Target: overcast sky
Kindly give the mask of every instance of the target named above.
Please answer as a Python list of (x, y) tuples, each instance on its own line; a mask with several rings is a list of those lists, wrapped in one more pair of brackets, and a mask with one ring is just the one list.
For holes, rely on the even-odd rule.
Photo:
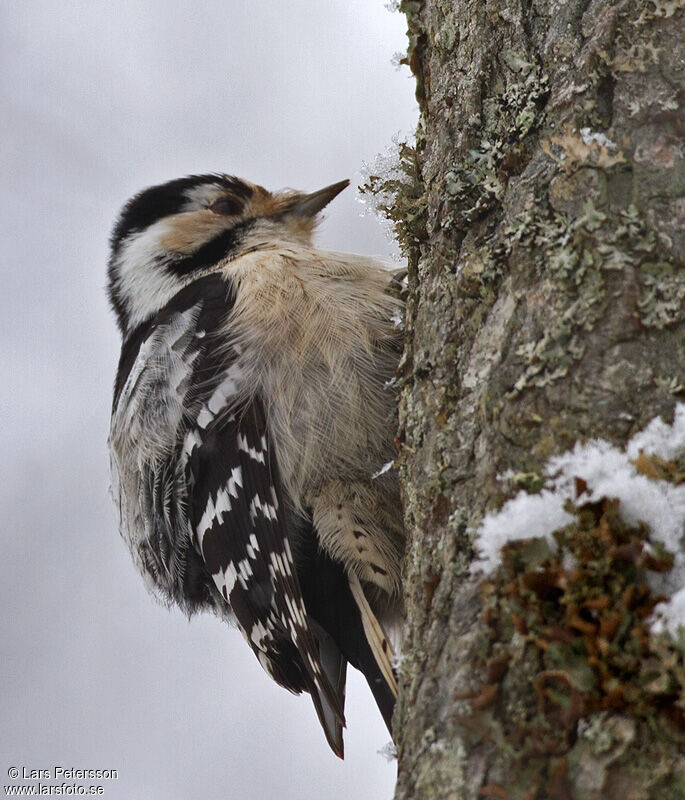
[[(308, 697), (295, 698), (269, 680), (237, 631), (210, 617), (186, 618), (151, 601), (117, 533), (108, 488), (107, 434), (112, 381), (119, 350), (118, 334), (104, 295), (108, 235), (118, 210), (131, 194), (146, 186), (194, 172), (225, 171), (275, 189), (288, 186), (311, 191), (347, 177), (359, 183), (359, 168), (387, 147), (396, 133), (413, 131), (417, 115), (410, 75), (391, 64), (393, 53), (405, 49), (404, 18), (385, 9), (383, 0), (223, 0), (219, 2), (60, 2), (5, 0), (0, 16), (2, 209), (0, 219), (4, 256), (1, 304), (0, 487), (2, 498), (1, 664), (2, 712), (0, 787), (11, 784), (9, 767), (52, 770), (55, 766), (118, 769), (118, 780), (105, 783), (104, 797), (128, 800), (232, 800), (236, 798), (391, 798), (396, 768), (376, 752), (390, 740), (362, 678), (349, 676), (345, 763), (330, 753)], [(375, 217), (365, 216), (351, 187), (331, 205), (319, 239), (322, 246), (370, 254), (391, 255), (394, 249)]]

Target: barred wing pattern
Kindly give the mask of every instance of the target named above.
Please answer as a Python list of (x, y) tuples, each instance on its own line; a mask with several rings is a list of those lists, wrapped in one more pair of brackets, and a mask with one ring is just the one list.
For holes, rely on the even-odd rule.
[(141, 571), (156, 591), (190, 611), (210, 603), (230, 613), (266, 671), (280, 684), (294, 692), (309, 691), (328, 740), (335, 752), (342, 756), (343, 694), (338, 679), (327, 677), (302, 596), (290, 546), (276, 460), (270, 444), (263, 407), (258, 397), (237, 403), (241, 375), (233, 349), (219, 346), (214, 334), (225, 322), (233, 302), (233, 292), (222, 276), (209, 275), (186, 287), (155, 317), (140, 327), (125, 341), (116, 382), (111, 435), (113, 490), (120, 509), (122, 532)]
[[(343, 699), (334, 689), (320, 662), (319, 647), (312, 631), (300, 588), (288, 536), (277, 466), (268, 436), (263, 408), (256, 397), (245, 407), (232, 410), (222, 418), (220, 399), (213, 403), (214, 395), (201, 411), (196, 426), (187, 434), (184, 447), (186, 453), (189, 491), (189, 513), (193, 544), (200, 555), (218, 590), (231, 609), (245, 638), (266, 671), (281, 685), (296, 693), (305, 688), (312, 696), (321, 724), (334, 751), (342, 753)], [(224, 382), (216, 391), (224, 398), (228, 388)], [(234, 378), (229, 367), (225, 381), (231, 383)]]

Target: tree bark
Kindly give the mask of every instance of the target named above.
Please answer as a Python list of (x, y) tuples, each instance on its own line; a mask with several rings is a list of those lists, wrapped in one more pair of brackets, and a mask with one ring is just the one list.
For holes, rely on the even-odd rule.
[[(616, 554), (628, 542), (649, 540), (649, 531), (621, 528), (620, 511), (607, 502), (574, 510), (578, 522), (565, 533), (576, 567), (557, 553), (508, 548), (501, 567), (486, 579), (473, 573), (474, 535), (484, 516), (520, 490), (538, 491), (546, 460), (581, 441), (596, 437), (620, 446), (656, 416), (672, 418), (675, 403), (682, 399), (685, 362), (683, 261), (685, 256), (682, 94), (685, 37), (682, 4), (673, 0), (402, 0), (410, 41), (407, 61), (416, 76), (420, 115), (416, 148), (403, 148), (401, 183), (372, 178), (370, 188), (394, 191), (394, 203), (387, 208), (409, 260), (408, 342), (401, 377), (399, 456), (409, 542), (406, 562), (407, 624), (396, 725), (399, 767), (396, 800), (502, 798), (530, 800), (685, 798), (683, 648), (674, 642), (654, 639), (645, 620), (657, 599), (644, 582), (645, 560), (634, 558), (630, 571)], [(605, 542), (589, 568), (581, 542)], [(646, 662), (662, 682), (658, 691), (644, 678)]]

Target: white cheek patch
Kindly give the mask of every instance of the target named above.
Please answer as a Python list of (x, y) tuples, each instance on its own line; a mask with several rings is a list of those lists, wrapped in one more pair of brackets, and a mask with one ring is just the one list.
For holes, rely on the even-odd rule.
[(169, 272), (165, 265), (167, 254), (160, 241), (170, 233), (171, 227), (168, 220), (159, 220), (141, 232), (132, 234), (123, 242), (114, 265), (116, 277), (116, 290), (124, 305), (128, 316), (129, 330), (133, 329), (163, 307), (185, 286), (187, 282)]

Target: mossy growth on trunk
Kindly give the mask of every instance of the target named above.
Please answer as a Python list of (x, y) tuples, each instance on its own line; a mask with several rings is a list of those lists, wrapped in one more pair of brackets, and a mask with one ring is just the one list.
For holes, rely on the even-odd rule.
[[(409, 265), (407, 344), (402, 365), (398, 453), (409, 539), (405, 569), (407, 624), (396, 725), (399, 765), (397, 800), (490, 797), (523, 799), (685, 798), (683, 643), (651, 630), (649, 617), (658, 598), (647, 577), (671, 565), (647, 526), (629, 523), (611, 496), (584, 503), (581, 485), (573, 506), (574, 523), (556, 532), (554, 549), (530, 532), (530, 542), (507, 545), (500, 568), (485, 578), (474, 573), (475, 535), (485, 515), (500, 508), (517, 491), (541, 491), (546, 461), (581, 442), (596, 438), (621, 448), (654, 417), (672, 420), (676, 403), (685, 399), (685, 175), (681, 116), (685, 41), (683, 4), (666, 0), (403, 1), (409, 44), (406, 61), (415, 75), (421, 114), (415, 142), (401, 146), (397, 170), (370, 178), (366, 189), (381, 196)], [(642, 467), (659, 473), (659, 463), (646, 452)]]

